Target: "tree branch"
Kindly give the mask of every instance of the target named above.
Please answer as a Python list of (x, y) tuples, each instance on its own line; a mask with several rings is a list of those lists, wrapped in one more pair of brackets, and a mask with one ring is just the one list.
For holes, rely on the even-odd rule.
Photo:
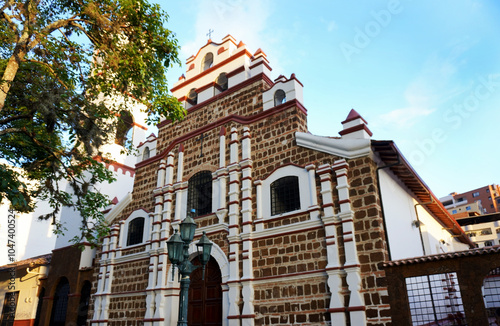
[(32, 118), (33, 115), (31, 114), (26, 114), (22, 115), (19, 115), (7, 118), (0, 120), (0, 125), (2, 125), (8, 123), (12, 121), (25, 119)]
[(3, 130), (0, 130), (0, 136), (2, 136), (9, 133), (24, 133), (25, 131), (25, 129), (23, 128), (7, 128)]
[(18, 34), (19, 32), (16, 25), (12, 20), (10, 16), (5, 12), (3, 8), (2, 9), (0, 12), (0, 17), (7, 22), (12, 31), (16, 33), (17, 36), (19, 36)]
[(68, 90), (69, 88), (69, 86), (64, 83), (57, 75), (56, 73), (50, 65), (44, 62), (30, 59), (25, 59), (24, 62), (29, 62), (39, 64), (47, 68), (54, 77), (55, 78), (56, 78), (63, 87)]

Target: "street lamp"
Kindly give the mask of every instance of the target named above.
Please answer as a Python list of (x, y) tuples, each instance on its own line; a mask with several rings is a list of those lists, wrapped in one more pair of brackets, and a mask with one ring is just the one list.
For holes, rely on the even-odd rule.
[[(189, 245), (194, 237), (195, 231), (197, 226), (190, 214), (181, 222), (179, 227), (180, 231), (180, 236), (177, 229), (167, 242), (168, 257), (171, 263), (179, 269), (179, 273), (181, 276), (181, 287), (180, 294), (178, 326), (187, 326), (188, 298), (188, 293), (190, 281), (190, 274), (200, 266), (194, 266), (189, 259)], [(197, 245), (198, 256), (203, 268), (203, 275), (202, 277), (204, 280), (205, 266), (209, 262), (212, 244), (206, 235), (205, 230)], [(174, 267), (172, 273), (172, 277), (174, 277)]]

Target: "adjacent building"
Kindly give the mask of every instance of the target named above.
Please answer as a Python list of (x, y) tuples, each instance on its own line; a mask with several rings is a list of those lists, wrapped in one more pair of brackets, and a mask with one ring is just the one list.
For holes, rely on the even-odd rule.
[(45, 285), (51, 261), (51, 254), (47, 254), (15, 262), (8, 265), (0, 267), (0, 297), (2, 301), (2, 311), (0, 323), (2, 325), (27, 326), (38, 325), (40, 316), (43, 299), (47, 294)]
[[(500, 212), (500, 188), (497, 184), (492, 184), (460, 194), (452, 193), (450, 195), (440, 198), (440, 200), (446, 208), (450, 210), (454, 214), (463, 213), (458, 216), (453, 216), (457, 218), (466, 217), (476, 215), (472, 212), (477, 212), (480, 214), (488, 214)], [(470, 214), (463, 214), (464, 209)]]
[(487, 214), (456, 220), (463, 228), (471, 239), (478, 247), (482, 247), (495, 246), (500, 245), (500, 213), (495, 213), (491, 214)]

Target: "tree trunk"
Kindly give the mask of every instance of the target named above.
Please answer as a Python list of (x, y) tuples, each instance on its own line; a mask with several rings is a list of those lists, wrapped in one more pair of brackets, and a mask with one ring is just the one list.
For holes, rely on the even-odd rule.
[(2, 111), (5, 103), (6, 98), (11, 86), (11, 84), (15, 77), (19, 67), (19, 59), (18, 61), (15, 54), (11, 56), (8, 62), (1, 81), (0, 88), (0, 111)]
[(18, 42), (15, 48), (13, 53), (8, 62), (0, 83), (0, 112), (3, 110), (5, 103), (6, 98), (10, 89), (11, 85), (14, 80), (20, 65), (20, 63), (24, 58), (27, 52), (26, 49), (28, 44), (29, 36), (28, 32), (24, 32), (21, 38)]

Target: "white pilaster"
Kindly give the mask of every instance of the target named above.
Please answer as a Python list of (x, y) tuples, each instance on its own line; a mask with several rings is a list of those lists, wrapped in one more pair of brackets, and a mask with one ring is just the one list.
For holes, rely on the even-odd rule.
[(243, 271), (242, 280), (242, 286), (243, 306), (241, 318), (242, 325), (253, 326), (255, 321), (254, 304), (254, 290), (252, 281), (253, 275), (253, 255), (252, 229), (253, 225), (252, 216), (252, 162), (250, 154), (251, 144), (251, 138), (249, 128), (245, 126), (241, 141), (242, 145), (242, 160), (240, 164), (242, 170), (241, 189), (241, 195), (242, 207), (241, 211), (242, 217), (242, 230), (241, 238), (243, 243), (242, 260)]
[(179, 147), (178, 161), (177, 170), (177, 181), (174, 185), (174, 189), (176, 197), (175, 200), (176, 202), (175, 209), (174, 222), (180, 221), (183, 219), (185, 211), (187, 198), (184, 198), (187, 191), (187, 182), (182, 182), (183, 178), (183, 155), (184, 147), (182, 143)]
[(342, 277), (345, 273), (342, 269), (339, 257), (339, 252), (337, 232), (337, 227), (340, 221), (335, 217), (334, 210), (333, 193), (331, 179), (331, 169), (329, 165), (325, 164), (318, 167), (317, 173), (320, 177), (321, 183), (321, 193), (323, 205), (322, 207), (324, 214), (322, 218), (325, 230), (326, 245), (327, 251), (327, 263), (326, 270), (328, 277), (327, 281), (331, 295), (329, 309), (332, 325), (337, 325), (341, 326), (346, 324), (344, 301), (342, 293)]
[(262, 182), (261, 180), (257, 180), (253, 183), (256, 187), (256, 211), (255, 228), (257, 232), (265, 230), (264, 229), (263, 225), (262, 204)]
[(178, 161), (177, 174), (177, 182), (181, 182), (182, 181), (184, 168), (183, 163), (183, 159), (184, 153), (183, 155), (184, 147), (182, 143), (179, 147)]
[[(156, 287), (158, 275), (158, 251), (160, 239), (160, 233), (163, 205), (163, 190), (161, 187), (164, 181), (162, 180), (160, 188), (156, 188), (153, 192), (155, 199), (155, 211), (152, 217), (152, 229), (150, 249), (149, 248), (150, 259), (148, 281), (148, 285), (146, 289), (146, 303), (145, 322), (144, 324), (148, 326), (154, 324), (149, 320), (154, 317), (155, 313), (158, 309), (156, 303)], [(161, 162), (159, 171), (165, 171), (165, 166), (164, 161)], [(164, 174), (161, 179), (164, 180)], [(160, 173), (158, 173), (159, 177), (160, 179)]]
[(308, 184), (310, 200), (310, 207), (308, 207), (308, 210), (310, 215), (310, 219), (313, 220), (318, 220), (320, 217), (320, 209), (318, 205), (315, 176), (315, 166), (314, 164), (310, 164), (305, 167), (308, 172)]
[(240, 326), (240, 313), (239, 309), (240, 291), (241, 287), (239, 273), (239, 245), (241, 238), (239, 235), (239, 227), (240, 223), (239, 214), (239, 186), (240, 182), (239, 177), (239, 172), (240, 168), (238, 162), (239, 142), (237, 138), (237, 132), (234, 127), (231, 131), (230, 154), (230, 165), (228, 166), (229, 174), (229, 233), (228, 237), (229, 245), (229, 268), (230, 270), (228, 283), (229, 287), (228, 293), (229, 299), (229, 314), (228, 316), (229, 326)]
[[(118, 240), (118, 234), (119, 228), (116, 224), (111, 227), (111, 234), (109, 244), (109, 253), (107, 259), (107, 264), (108, 264), (106, 272), (103, 276), (105, 280), (102, 297), (101, 304), (101, 312), (99, 320), (106, 321), (108, 320), (109, 314), (109, 308), (110, 300), (109, 296), (111, 293), (111, 289), (113, 277), (114, 265), (114, 261)], [(106, 322), (102, 323), (99, 323), (99, 325), (105, 325), (108, 323)]]
[(219, 166), (220, 168), (224, 168), (226, 165), (226, 130), (224, 126), (222, 126), (220, 132), (219, 156)]
[(157, 174), (157, 187), (160, 188), (164, 186), (165, 178), (165, 160), (161, 160), (160, 163)]
[(337, 188), (339, 199), (340, 211), (338, 216), (341, 220), (342, 224), (345, 256), (346, 260), (344, 265), (344, 269), (347, 274), (346, 280), (350, 291), (350, 296), (348, 308), (351, 319), (351, 323), (362, 326), (366, 325), (366, 317), (364, 300), (361, 294), (361, 277), (360, 264), (358, 258), (355, 239), (353, 218), (355, 213), (351, 210), (351, 205), (349, 195), (349, 185), (347, 176), (348, 166), (346, 160), (339, 160), (334, 162), (333, 169), (335, 171), (337, 179)]
[[(96, 320), (96, 321), (100, 320), (101, 315), (102, 311), (102, 296), (104, 292), (106, 280), (105, 276), (107, 272), (107, 260), (109, 253), (109, 244), (110, 236), (108, 236), (103, 239), (102, 253), (100, 263), (100, 267), (98, 277), (98, 281), (96, 293), (94, 294), (95, 298), (94, 305), (94, 312), (92, 320)], [(102, 325), (99, 322), (98, 325)]]

